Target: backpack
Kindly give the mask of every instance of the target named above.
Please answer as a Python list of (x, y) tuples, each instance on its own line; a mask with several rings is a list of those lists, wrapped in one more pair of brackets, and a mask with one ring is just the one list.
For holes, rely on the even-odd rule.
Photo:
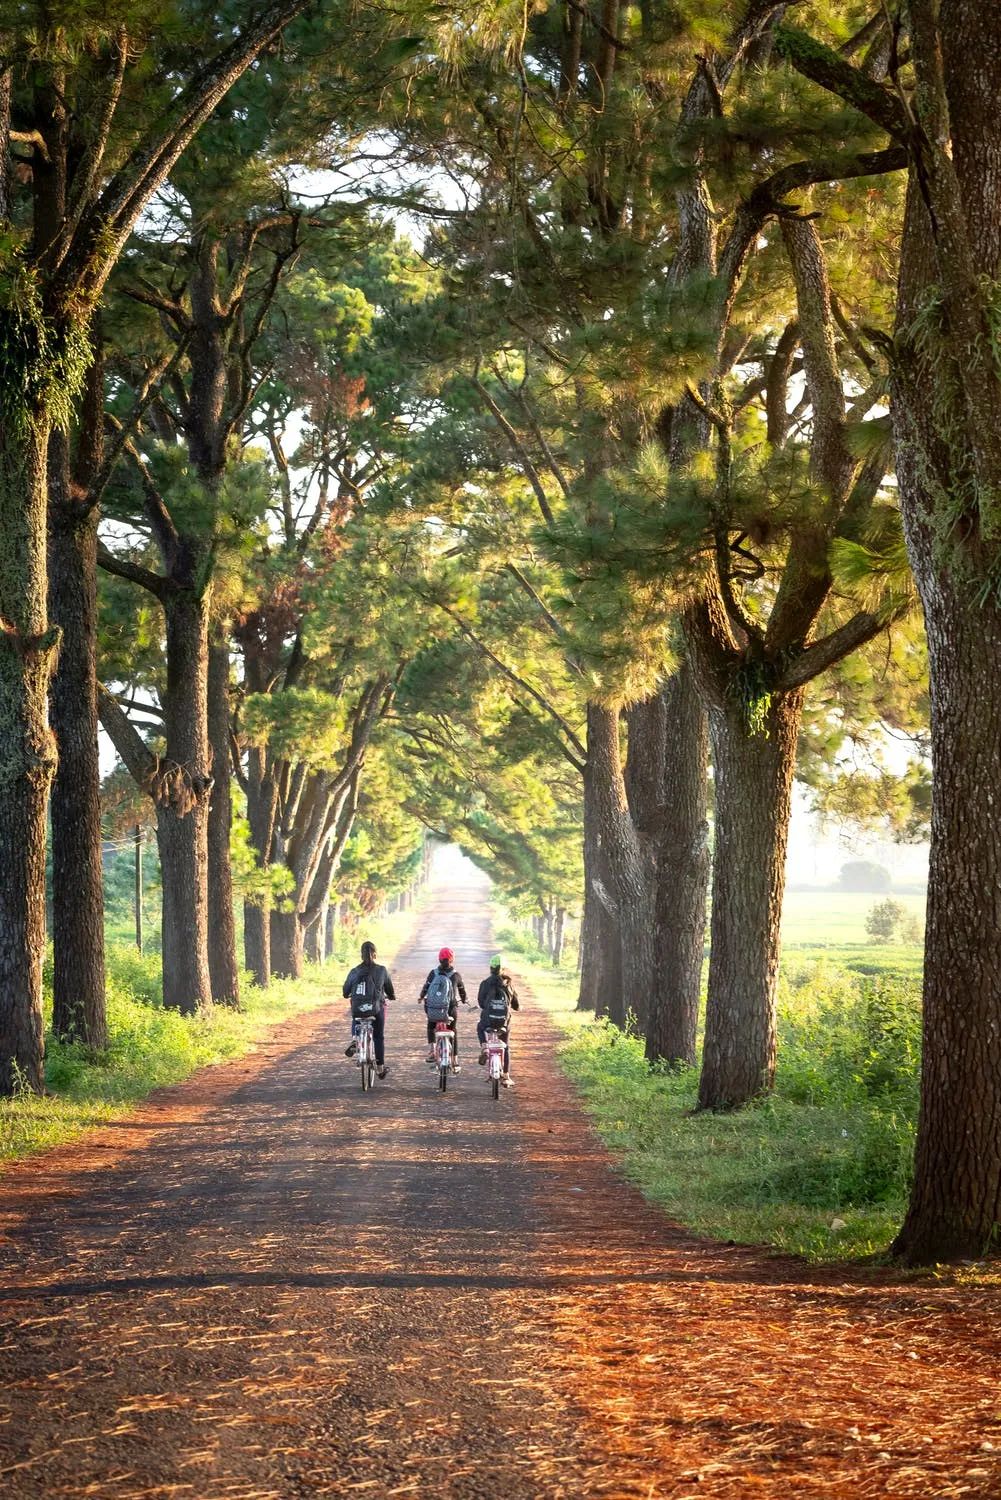
[(507, 987), (501, 977), (494, 977), (491, 992), (487, 995), (483, 1008), (483, 1017), (488, 1026), (494, 1025), (501, 1026), (506, 1024), (510, 1007), (509, 997)]
[(367, 1019), (375, 1016), (379, 1008), (379, 997), (377, 988), (375, 967), (361, 968), (352, 987), (351, 1000), (351, 1010), (353, 1019)]
[(448, 1021), (453, 1003), (453, 984), (451, 974), (437, 970), (433, 976), (426, 997), (426, 1010), (428, 1022)]

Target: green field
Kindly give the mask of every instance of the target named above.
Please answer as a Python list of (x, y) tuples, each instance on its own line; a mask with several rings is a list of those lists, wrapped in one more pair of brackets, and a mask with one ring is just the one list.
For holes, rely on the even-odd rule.
[[(920, 976), (922, 965), (922, 944), (918, 942), (875, 943), (866, 933), (865, 921), (873, 906), (887, 898), (878, 894), (817, 891), (793, 891), (786, 894), (783, 910), (783, 970), (794, 976), (804, 967), (823, 958), (860, 974)], [(925, 894), (888, 893), (924, 928)]]

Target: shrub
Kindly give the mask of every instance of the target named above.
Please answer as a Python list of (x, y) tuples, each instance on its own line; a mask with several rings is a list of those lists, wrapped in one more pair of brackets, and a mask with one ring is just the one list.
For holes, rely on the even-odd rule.
[(866, 933), (876, 942), (887, 943), (891, 942), (907, 915), (905, 907), (892, 897), (873, 905), (867, 916), (865, 922)]

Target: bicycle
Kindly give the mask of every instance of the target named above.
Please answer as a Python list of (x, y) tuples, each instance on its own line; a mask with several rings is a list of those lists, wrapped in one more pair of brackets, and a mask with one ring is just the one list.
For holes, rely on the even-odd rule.
[(487, 1029), (482, 1049), (486, 1052), (486, 1068), (493, 1098), (498, 1100), (501, 1080), (504, 1072), (504, 1060), (506, 1045), (506, 1038), (503, 1030)]
[(435, 1024), (435, 1066), (437, 1071), (439, 1088), (442, 1092), (446, 1092), (448, 1076), (453, 1070), (454, 1031), (448, 1022), (440, 1021)]
[(369, 1091), (373, 1085), (375, 1069), (375, 1043), (372, 1017), (358, 1018), (356, 1037), (357, 1044), (356, 1061), (360, 1069), (362, 1092)]

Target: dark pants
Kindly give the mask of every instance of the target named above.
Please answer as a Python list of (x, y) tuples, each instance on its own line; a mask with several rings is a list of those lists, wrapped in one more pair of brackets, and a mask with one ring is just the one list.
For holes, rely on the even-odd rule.
[(496, 1020), (488, 1022), (484, 1017), (484, 1013), (482, 1011), (477, 1026), (477, 1035), (481, 1048), (485, 1045), (487, 1030), (495, 1030), (505, 1033), (505, 1048), (503, 1065), (505, 1074), (510, 1071), (510, 1049), (509, 1045), (510, 1025), (510, 1016), (503, 1026), (498, 1026)]
[[(385, 1059), (385, 1039), (384, 1034), (385, 1010), (380, 1010), (372, 1019), (373, 1036), (376, 1062), (377, 1066), (383, 1066)], [(352, 1021), (352, 1035), (357, 1037), (359, 1024), (357, 1020)]]
[[(449, 1023), (453, 1037), (453, 1060), (458, 1062), (459, 1050), (457, 1023), (457, 1011), (453, 1008), (449, 1013)], [(434, 1046), (436, 1023), (429, 1020), (427, 1024), (427, 1038), (429, 1046)]]

